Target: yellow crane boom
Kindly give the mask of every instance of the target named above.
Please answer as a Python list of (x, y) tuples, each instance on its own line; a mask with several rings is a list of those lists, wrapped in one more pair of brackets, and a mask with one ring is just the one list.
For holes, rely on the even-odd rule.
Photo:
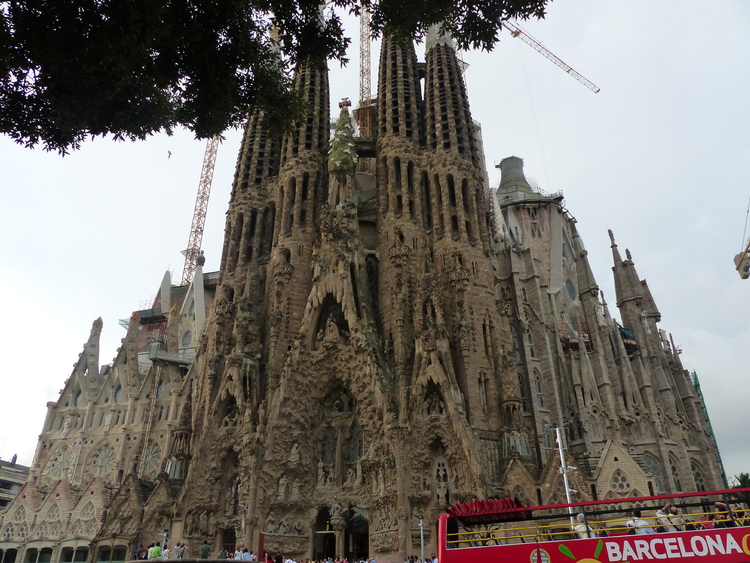
[(183, 251), (185, 262), (181, 281), (181, 285), (188, 285), (192, 280), (197, 264), (197, 260), (200, 255), (202, 240), (210, 194), (214, 170), (220, 136), (216, 135), (208, 140), (204, 156), (198, 190), (187, 248)]
[(370, 107), (372, 102), (371, 87), (371, 66), (370, 13), (367, 5), (363, 3), (361, 7), (360, 18), (360, 70), (359, 93), (359, 102), (360, 114), (359, 118), (360, 134), (361, 137), (369, 137), (373, 135), (370, 130), (371, 126), (371, 112)]
[(600, 92), (600, 88), (577, 72), (526, 32), (518, 25), (509, 21), (505, 21), (501, 24), (510, 32), (512, 36), (520, 39), (566, 72), (578, 81), (595, 93)]

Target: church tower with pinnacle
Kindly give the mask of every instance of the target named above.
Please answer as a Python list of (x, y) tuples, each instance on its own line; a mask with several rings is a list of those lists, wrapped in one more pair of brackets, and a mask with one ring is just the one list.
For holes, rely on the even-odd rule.
[[(227, 544), (301, 560), (340, 556), (398, 562), (419, 551), (421, 518), (427, 551), (435, 551), (435, 521), (450, 503), (509, 495), (531, 505), (565, 501), (554, 428), (563, 428), (575, 499), (586, 500), (721, 488), (719, 462), (697, 394), (669, 335), (657, 326), (661, 318), (646, 282), (639, 279), (629, 253), (624, 261), (611, 235), (620, 323), (612, 317), (591, 270), (585, 248), (561, 194), (547, 194), (527, 184), (519, 157), (502, 160), (500, 187), (489, 189), (477, 124), (473, 121), (461, 67), (450, 38), (435, 31), (428, 36), (424, 64), (419, 64), (413, 46), (385, 37), (380, 55), (374, 170), (358, 173), (358, 157), (371, 158), (357, 138), (347, 99), (341, 102), (334, 131), (331, 135), (327, 69), (323, 64), (301, 63), (294, 80), (308, 101), (310, 114), (284, 138), (271, 135), (259, 110), (249, 118), (242, 143), (227, 218), (221, 270), (213, 310), (178, 397), (182, 408), (142, 511), (133, 511), (133, 544), (147, 543), (167, 529), (171, 540), (188, 543), (193, 554), (206, 539), (214, 553)], [(98, 536), (104, 544), (114, 531), (118, 505), (138, 502), (135, 486), (120, 490)]]

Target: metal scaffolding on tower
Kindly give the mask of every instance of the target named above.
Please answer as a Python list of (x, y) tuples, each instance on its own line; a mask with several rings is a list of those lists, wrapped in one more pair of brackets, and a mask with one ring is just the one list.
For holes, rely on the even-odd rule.
[[(370, 13), (368, 8), (364, 3), (360, 8), (360, 60), (359, 101), (358, 108), (353, 112), (359, 128), (359, 138), (369, 144), (375, 136), (374, 127), (376, 109), (373, 104), (371, 88), (371, 44)], [(361, 154), (358, 160), (358, 172), (370, 172), (372, 164), (371, 159)]]

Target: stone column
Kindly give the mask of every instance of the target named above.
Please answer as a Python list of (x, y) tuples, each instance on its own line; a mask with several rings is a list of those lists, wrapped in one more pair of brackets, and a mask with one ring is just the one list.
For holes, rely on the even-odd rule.
[(330, 521), (335, 533), (336, 556), (342, 556), (345, 552), (345, 522), (343, 517), (339, 514), (335, 515), (332, 515)]
[[(245, 514), (244, 545), (249, 546), (257, 552), (259, 541), (252, 541), (256, 539), (255, 535), (258, 520), (257, 513), (257, 492), (258, 482), (257, 475), (253, 472), (250, 477), (248, 488), (248, 494), (246, 503)], [(260, 561), (261, 554), (258, 556)]]

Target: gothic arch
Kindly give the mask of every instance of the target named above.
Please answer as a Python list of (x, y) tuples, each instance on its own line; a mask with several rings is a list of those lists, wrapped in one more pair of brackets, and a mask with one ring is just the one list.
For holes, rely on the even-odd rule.
[(80, 518), (87, 520), (94, 518), (96, 515), (96, 509), (93, 502), (89, 500), (83, 507), (80, 513)]
[(23, 505), (17, 508), (13, 513), (12, 517), (12, 521), (16, 523), (24, 522), (26, 519), (26, 511)]
[(311, 325), (315, 327), (312, 337), (312, 349), (317, 349), (319, 342), (326, 335), (327, 331), (331, 331), (335, 328), (338, 332), (339, 337), (343, 337), (347, 342), (349, 334), (349, 324), (345, 317), (341, 304), (331, 293), (328, 293), (318, 308), (317, 312), (314, 314)]
[(73, 451), (66, 443), (61, 443), (50, 452), (48, 460), (44, 468), (43, 473), (49, 480), (53, 481), (59, 479), (65, 479), (70, 480), (72, 477), (72, 471), (74, 466)]
[(701, 463), (692, 457), (690, 460), (690, 466), (691, 472), (693, 476), (696, 491), (706, 491), (705, 478), (705, 472)]
[(337, 382), (320, 403), (319, 412), (319, 423), (315, 431), (317, 438), (317, 486), (353, 486), (361, 481), (362, 472), (360, 461), (364, 453), (364, 442), (362, 428), (358, 420), (356, 403), (352, 395), (344, 386)]
[(650, 478), (650, 487), (655, 489), (653, 494), (662, 494), (667, 492), (664, 479), (664, 469), (661, 463), (657, 457), (650, 453), (646, 453), (643, 458), (643, 465), (646, 473)]
[(443, 455), (438, 455), (433, 459), (431, 475), (433, 488), (433, 501), (440, 507), (444, 507), (451, 504), (451, 470), (446, 459)]
[(230, 446), (223, 454), (221, 462), (221, 473), (226, 479), (223, 484), (219, 489), (218, 500), (218, 506), (223, 506), (225, 514), (230, 517), (236, 515), (240, 511), (241, 491), (241, 477), (239, 473), (239, 456), (234, 448)]
[(56, 501), (47, 511), (45, 515), (45, 520), (52, 521), (59, 520), (61, 516), (61, 512), (59, 504)]
[(328, 393), (322, 403), (323, 412), (334, 413), (351, 413), (354, 409), (354, 398), (348, 390), (339, 384)]
[(216, 419), (221, 427), (235, 426), (239, 418), (239, 408), (237, 400), (233, 393), (225, 388), (222, 398), (218, 402), (216, 409)]
[(421, 413), (424, 418), (429, 418), (433, 416), (444, 416), (446, 412), (445, 400), (438, 385), (431, 379), (430, 379), (425, 387), (421, 407)]
[(678, 457), (672, 452), (670, 452), (668, 458), (669, 466), (669, 470), (672, 481), (673, 486), (675, 491), (679, 491), (683, 490), (682, 485), (679, 469), (680, 466)]

